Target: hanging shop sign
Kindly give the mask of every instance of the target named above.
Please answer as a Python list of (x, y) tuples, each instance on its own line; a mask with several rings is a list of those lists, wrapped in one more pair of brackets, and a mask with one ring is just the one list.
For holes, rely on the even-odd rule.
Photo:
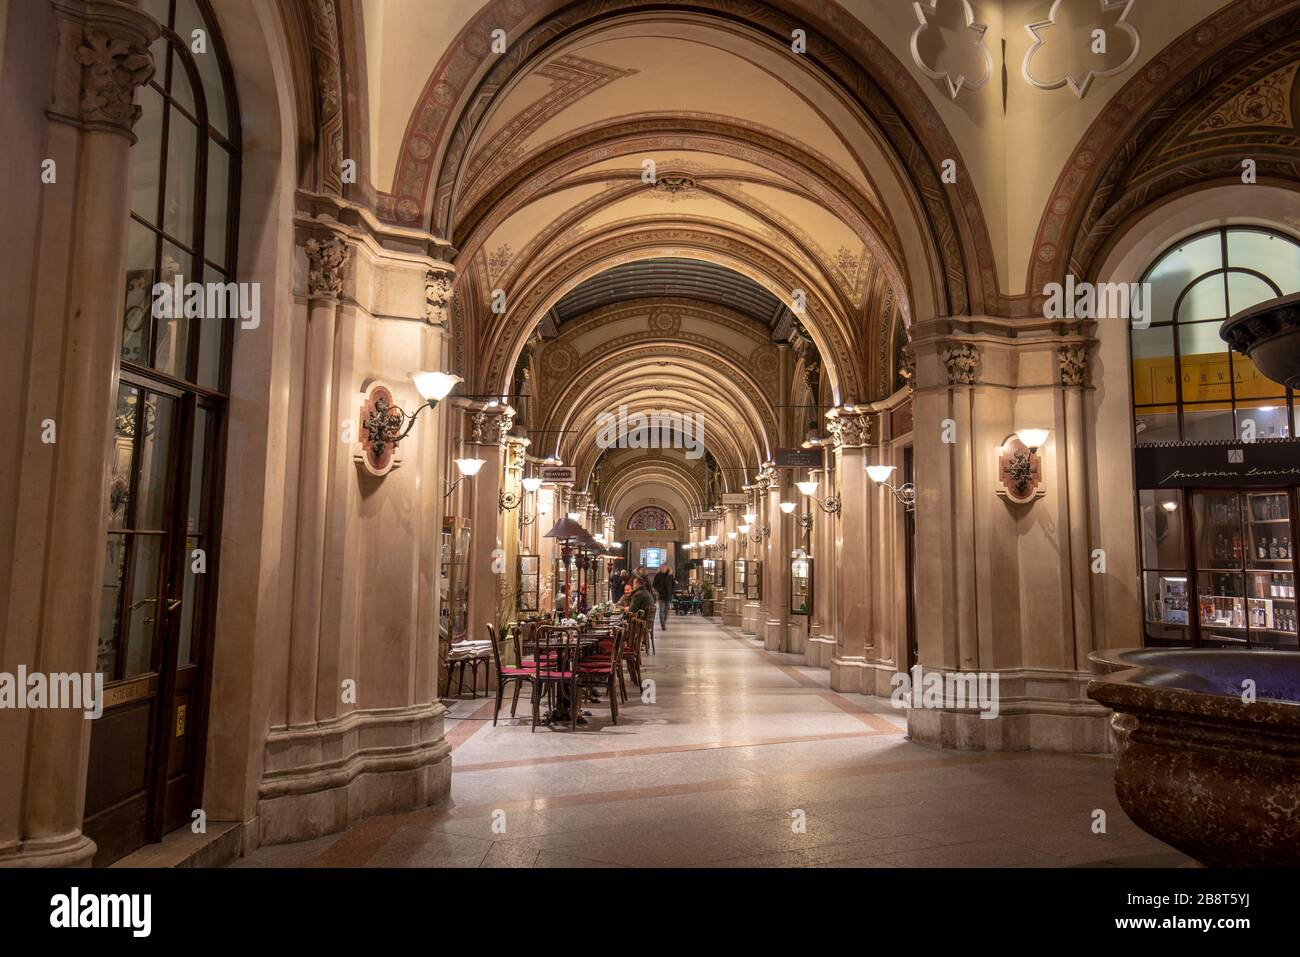
[(1135, 450), (1137, 488), (1232, 487), (1270, 487), (1300, 485), (1300, 441), (1299, 442), (1218, 443), (1195, 445), (1141, 446)]
[(721, 504), (726, 505), (748, 505), (749, 497), (745, 492), (735, 492), (733, 493), (722, 493), (721, 500)]
[(575, 484), (577, 479), (575, 466), (541, 466), (538, 470), (537, 475), (544, 483), (559, 484)]
[(774, 454), (774, 467), (792, 469), (821, 468), (823, 464), (823, 452), (821, 448), (806, 449), (800, 448), (778, 448)]

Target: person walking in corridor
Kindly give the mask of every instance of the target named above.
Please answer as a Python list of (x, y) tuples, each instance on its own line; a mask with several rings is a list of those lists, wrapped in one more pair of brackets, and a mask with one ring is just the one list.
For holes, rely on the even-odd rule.
[(660, 628), (666, 629), (667, 618), (670, 605), (673, 598), (675, 586), (675, 579), (667, 565), (661, 565), (653, 579), (653, 590), (657, 598)]

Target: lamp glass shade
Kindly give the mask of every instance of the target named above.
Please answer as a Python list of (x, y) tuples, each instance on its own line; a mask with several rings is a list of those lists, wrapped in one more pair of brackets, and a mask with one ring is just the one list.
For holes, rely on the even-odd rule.
[(578, 512), (570, 512), (566, 514), (570, 520), (577, 522), (581, 521), (582, 513)]
[(751, 512), (752, 513), (745, 513), (743, 517), (748, 524), (752, 524), (756, 522), (757, 516), (756, 514)]
[(885, 465), (870, 465), (865, 467), (869, 477), (875, 483), (883, 483), (887, 481), (895, 470), (895, 466)]
[(411, 377), (418, 391), (426, 401), (440, 401), (446, 397), (456, 385), (463, 381), (461, 377), (443, 372), (432, 372), (422, 371), (413, 373)]
[(525, 490), (530, 493), (536, 493), (541, 487), (543, 483), (541, 478), (534, 477), (530, 477), (522, 480), (522, 484)]
[(727, 536), (729, 540), (736, 540), (738, 532), (727, 532)]
[(717, 541), (717, 535), (710, 535), (707, 539), (708, 545), (716, 545)]
[(747, 534), (750, 529), (750, 525), (748, 524), (737, 525), (737, 529), (740, 534)]
[(815, 480), (804, 480), (796, 483), (797, 487), (802, 494), (809, 497), (813, 496), (816, 492), (819, 486), (819, 482)]
[(1021, 443), (1031, 450), (1035, 450), (1041, 447), (1045, 442), (1050, 433), (1050, 429), (1034, 428), (1022, 429), (1017, 431), (1017, 437)]
[(783, 502), (785, 501), (779, 503), (779, 507), (784, 514), (791, 514), (797, 507), (796, 503), (792, 502)]
[(462, 475), (469, 477), (475, 476), (481, 469), (486, 460), (475, 458), (462, 458), (455, 460), (455, 464)]

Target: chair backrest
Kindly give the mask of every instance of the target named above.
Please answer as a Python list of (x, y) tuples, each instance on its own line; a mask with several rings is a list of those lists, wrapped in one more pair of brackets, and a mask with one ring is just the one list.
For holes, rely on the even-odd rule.
[(502, 663), (497, 630), (495, 626), (491, 623), (487, 623), (487, 628), (491, 645), (492, 656), (494, 663), (496, 674), (499, 681), (502, 679)]
[(515, 655), (515, 666), (521, 666), (524, 660), (523, 647), (531, 636), (531, 632), (537, 625), (531, 621), (518, 622), (511, 633), (511, 638)]
[(543, 671), (556, 670), (556, 660), (550, 660), (550, 655), (558, 654), (570, 645), (571, 637), (577, 633), (573, 626), (541, 625), (535, 631), (536, 661), (536, 669), (539, 679)]

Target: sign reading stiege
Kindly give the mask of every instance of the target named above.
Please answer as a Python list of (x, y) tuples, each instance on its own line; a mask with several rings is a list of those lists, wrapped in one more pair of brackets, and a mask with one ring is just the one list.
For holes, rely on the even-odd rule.
[(56, 894), (51, 899), (50, 927), (61, 929), (92, 928), (128, 928), (136, 938), (148, 937), (151, 932), (151, 894), (82, 894), (77, 886), (73, 886), (68, 894)]

